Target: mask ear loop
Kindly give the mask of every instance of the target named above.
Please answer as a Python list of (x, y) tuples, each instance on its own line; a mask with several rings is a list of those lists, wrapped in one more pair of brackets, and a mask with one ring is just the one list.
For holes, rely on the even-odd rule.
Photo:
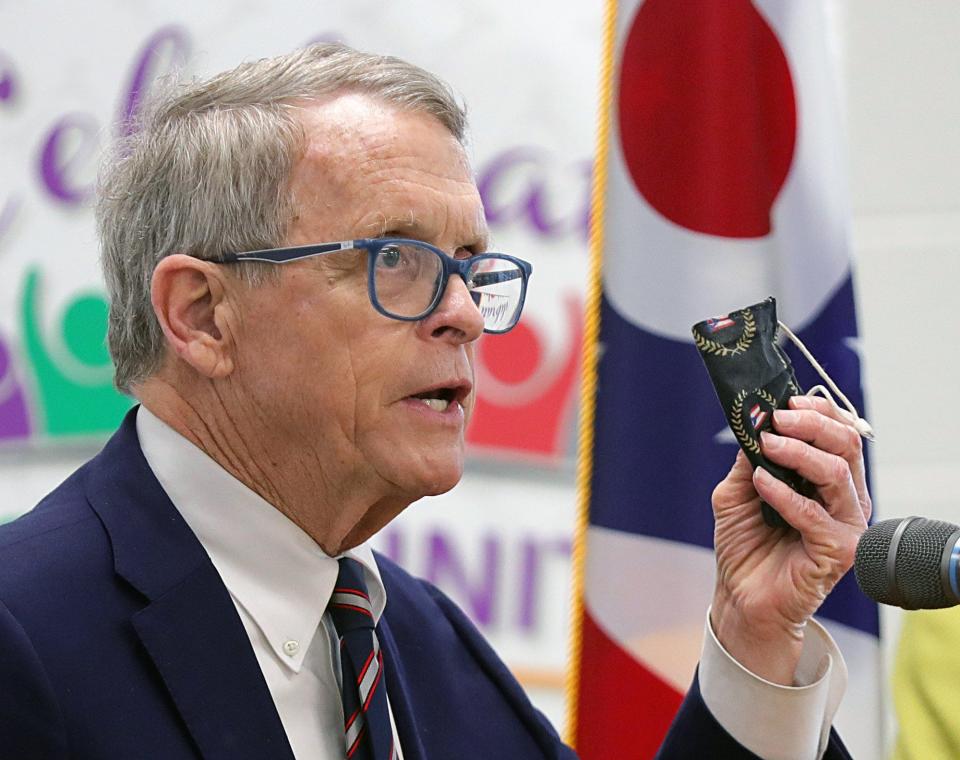
[[(778, 321), (779, 328), (796, 346), (803, 355), (810, 363), (836, 396), (840, 398), (852, 417), (853, 427), (861, 436), (871, 441), (875, 440), (875, 435), (871, 426), (866, 420), (862, 418), (856, 408), (843, 393), (821, 365), (817, 361), (799, 338), (782, 322)], [(828, 389), (821, 384), (809, 389), (806, 395), (821, 395), (829, 399), (835, 406), (839, 406)]]

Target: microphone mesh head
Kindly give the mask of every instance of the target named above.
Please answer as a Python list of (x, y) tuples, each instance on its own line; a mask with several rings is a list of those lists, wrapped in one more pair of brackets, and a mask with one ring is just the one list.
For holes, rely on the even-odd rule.
[(879, 522), (869, 527), (862, 535), (857, 546), (854, 567), (857, 582), (864, 594), (876, 601), (884, 604), (897, 605), (900, 601), (896, 598), (896, 591), (887, 577), (886, 566), (888, 551), (895, 531), (903, 519), (892, 519)]
[(928, 609), (952, 606), (955, 602), (946, 596), (941, 575), (941, 559), (949, 538), (957, 531), (957, 526), (945, 522), (921, 518), (912, 520), (904, 531), (897, 549), (893, 580), (887, 576), (887, 555), (894, 533), (903, 519), (886, 520), (870, 527), (861, 538), (856, 551), (855, 571), (858, 584), (865, 594), (882, 603), (895, 605), (908, 609)]
[(904, 601), (903, 607), (907, 609), (927, 609), (947, 607), (953, 604), (945, 595), (941, 574), (941, 557), (949, 539), (958, 527), (942, 521), (919, 519), (909, 525), (903, 535), (898, 548), (895, 568), (896, 584), (900, 588)]

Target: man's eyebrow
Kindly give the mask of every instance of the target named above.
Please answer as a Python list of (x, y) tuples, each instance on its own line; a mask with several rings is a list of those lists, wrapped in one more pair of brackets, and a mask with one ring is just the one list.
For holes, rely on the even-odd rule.
[[(411, 212), (410, 217), (390, 217), (382, 216), (378, 221), (379, 231), (370, 237), (379, 238), (401, 237), (430, 242), (431, 235), (418, 218)], [(486, 251), (490, 245), (490, 234), (487, 228), (478, 231), (464, 242), (459, 243), (458, 248), (464, 248), (472, 250), (478, 253)]]
[(414, 211), (411, 209), (406, 216), (401, 217), (397, 216), (388, 216), (380, 214), (378, 219), (367, 226), (380, 229), (371, 237), (408, 236), (414, 236), (417, 232), (421, 231), (422, 224), (416, 216)]

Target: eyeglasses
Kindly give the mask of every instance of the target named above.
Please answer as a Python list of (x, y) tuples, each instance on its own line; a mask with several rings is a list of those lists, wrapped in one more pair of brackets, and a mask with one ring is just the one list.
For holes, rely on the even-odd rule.
[(484, 332), (497, 334), (507, 332), (517, 324), (523, 307), (528, 279), (532, 272), (531, 263), (500, 253), (484, 253), (460, 260), (451, 257), (438, 248), (421, 241), (397, 238), (376, 238), (251, 251), (224, 255), (219, 262), (228, 263), (250, 261), (281, 264), (310, 257), (351, 250), (366, 251), (368, 255), (368, 294), (373, 307), (386, 317), (404, 321), (416, 321), (426, 318), (441, 302), (449, 277), (454, 274), (460, 275), (483, 318)]

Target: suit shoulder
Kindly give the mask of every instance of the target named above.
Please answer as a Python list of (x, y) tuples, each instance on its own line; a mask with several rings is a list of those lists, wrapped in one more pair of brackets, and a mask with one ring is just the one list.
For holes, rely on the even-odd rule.
[[(460, 607), (441, 590), (428, 581), (415, 577), (395, 563), (379, 554), (375, 555), (387, 595), (388, 609), (386, 616), (393, 631), (401, 636), (408, 635), (413, 639), (426, 635), (428, 631), (442, 640), (457, 641), (488, 669), (495, 670), (500, 676), (510, 673), (483, 635)], [(394, 610), (403, 610), (403, 614), (389, 614)]]
[(87, 500), (83, 483), (85, 471), (85, 465), (70, 476), (32, 509), (16, 519), (0, 526), (0, 595), (6, 595), (14, 584), (18, 586), (30, 585), (32, 581), (52, 572), (56, 577), (58, 569), (64, 574), (76, 573), (83, 565), (83, 557), (95, 546), (97, 556), (102, 554), (106, 539), (101, 523)]
[(55, 533), (69, 528), (79, 522), (95, 517), (87, 500), (84, 487), (84, 477), (87, 464), (72, 474), (30, 510), (11, 522), (0, 526), (0, 553), (21, 542), (32, 540), (51, 532)]
[(392, 596), (413, 597), (425, 597), (427, 593), (427, 588), (432, 586), (427, 582), (412, 575), (395, 562), (375, 550), (374, 555), (389, 600)]
[[(572, 751), (563, 745), (550, 723), (530, 702), (520, 685), (482, 634), (456, 603), (428, 581), (414, 577), (388, 559), (377, 554), (377, 561), (387, 594), (387, 607), (383, 615), (406, 670), (420, 686), (430, 684), (431, 710), (443, 716), (440, 723), (454, 725), (479, 704), (483, 704), (492, 725), (500, 721), (501, 731), (510, 725), (524, 726), (524, 733), (515, 735), (531, 738), (542, 753), (535, 756), (566, 759), (575, 757)], [(448, 697), (442, 709), (436, 705), (434, 697), (438, 692)], [(460, 701), (460, 695), (468, 695), (465, 702)], [(506, 706), (508, 712), (499, 712)]]
[(433, 618), (439, 613), (448, 619), (452, 616), (472, 627), (467, 617), (452, 600), (430, 582), (414, 576), (397, 564), (379, 553), (375, 552), (376, 559), (389, 603), (395, 607), (402, 607), (406, 610), (413, 610)]

